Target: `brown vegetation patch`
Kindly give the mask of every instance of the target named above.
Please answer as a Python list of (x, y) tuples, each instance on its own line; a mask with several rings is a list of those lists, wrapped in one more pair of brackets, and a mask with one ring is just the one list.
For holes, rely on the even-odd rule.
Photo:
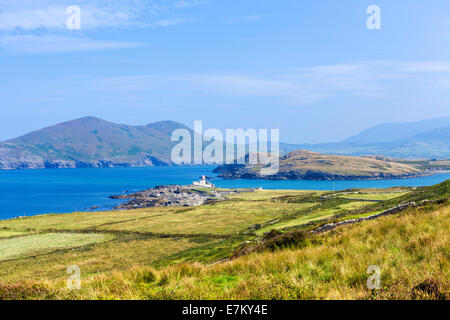
[(433, 279), (427, 279), (416, 286), (412, 289), (411, 294), (412, 298), (421, 300), (425, 298), (431, 299), (442, 300), (446, 300), (447, 298), (445, 292), (442, 291), (442, 286), (437, 280)]
[(17, 284), (6, 284), (0, 283), (0, 300), (17, 300), (38, 299), (42, 299), (51, 298), (53, 294), (50, 290), (41, 285), (37, 284), (25, 284), (21, 283)]

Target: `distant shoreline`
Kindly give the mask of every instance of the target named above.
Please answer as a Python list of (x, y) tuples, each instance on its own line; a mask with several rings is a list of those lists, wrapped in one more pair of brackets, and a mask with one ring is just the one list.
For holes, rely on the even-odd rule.
[(0, 220), (15, 218), (22, 216), (28, 217), (45, 214), (62, 214), (74, 212), (84, 212), (109, 211), (123, 202), (108, 198), (112, 195), (129, 194), (134, 193), (161, 185), (188, 185), (203, 175), (211, 177), (211, 182), (221, 189), (248, 189), (261, 187), (265, 190), (342, 190), (356, 188), (386, 188), (398, 186), (414, 187), (432, 185), (450, 179), (450, 171), (431, 171), (432, 175), (423, 176), (416, 178), (404, 179), (354, 180), (356, 181), (342, 180), (315, 181), (307, 180), (259, 180), (235, 179), (225, 180), (210, 171), (216, 166), (187, 166), (134, 168), (129, 170), (125, 168), (114, 168), (102, 170), (94, 168), (87, 170), (30, 170), (25, 172), (18, 170), (0, 172), (0, 191), (2, 195), (2, 207), (0, 211)]
[(246, 173), (237, 175), (224, 173), (219, 175), (220, 178), (228, 180), (242, 179), (249, 180), (271, 180), (314, 181), (360, 181), (383, 180), (406, 179), (419, 178), (444, 173), (449, 173), (449, 170), (437, 171), (426, 171), (418, 173), (396, 175), (392, 174), (378, 174), (374, 176), (339, 175), (316, 171), (310, 171), (305, 173), (289, 172), (277, 173), (279, 174), (268, 176), (262, 176), (255, 173)]
[[(268, 180), (281, 181), (285, 180), (298, 181), (359, 181), (405, 179), (417, 178), (436, 175), (437, 174), (450, 173), (450, 170), (431, 170), (418, 173), (395, 175), (390, 175), (388, 174), (376, 176), (337, 175), (319, 171), (312, 171), (302, 177), (303, 176), (290, 173), (283, 173), (271, 176), (264, 176), (247, 174), (243, 175), (219, 174), (218, 177), (225, 180), (237, 180), (241, 179), (246, 180)], [(50, 170), (60, 170), (93, 169), (111, 169), (142, 168), (175, 167), (181, 168), (186, 167), (215, 167), (214, 171), (220, 167), (219, 165), (203, 164), (193, 165), (178, 165), (156, 166), (106, 166), (91, 166), (69, 167), (45, 167), (23, 168), (0, 168), (0, 172), (5, 171), (27, 171)]]

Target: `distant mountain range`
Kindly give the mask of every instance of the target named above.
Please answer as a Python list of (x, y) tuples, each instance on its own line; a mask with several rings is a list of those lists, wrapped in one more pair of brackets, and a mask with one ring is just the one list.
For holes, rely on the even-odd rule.
[(416, 122), (402, 123), (388, 123), (377, 125), (365, 130), (358, 134), (344, 140), (343, 143), (359, 145), (363, 145), (381, 143), (389, 143), (404, 140), (420, 134), (434, 130), (439, 128), (450, 127), (450, 118), (436, 118), (438, 119), (425, 120)]
[(284, 154), (295, 150), (303, 149), (321, 153), (361, 156), (366, 155), (383, 155), (388, 157), (414, 159), (414, 158), (437, 159), (450, 159), (450, 118), (438, 118), (436, 119), (405, 123), (391, 123), (381, 124), (367, 129), (356, 135), (337, 143), (307, 144), (281, 144), (280, 148)]
[(165, 121), (152, 123), (144, 126), (131, 126), (109, 122), (93, 117), (86, 117), (62, 123), (36, 131), (14, 139), (6, 141), (0, 144), (0, 169), (56, 168), (144, 166), (167, 165), (171, 164), (171, 153), (172, 147), (171, 136), (174, 129), (183, 128), (193, 132), (185, 125), (171, 121)]
[[(193, 131), (183, 124), (172, 121), (161, 121), (142, 126), (133, 126), (113, 123), (94, 117), (84, 117), (35, 131), (14, 139), (0, 142), (0, 169), (66, 168), (89, 167), (115, 167), (171, 165), (171, 151), (175, 143), (171, 141), (172, 131), (181, 128)], [(398, 124), (392, 123), (378, 125), (338, 143), (313, 144), (291, 144), (281, 143), (280, 150), (282, 154), (301, 149), (322, 153), (359, 156), (368, 155), (380, 155), (397, 158), (450, 159), (450, 118), (440, 118), (424, 121)]]

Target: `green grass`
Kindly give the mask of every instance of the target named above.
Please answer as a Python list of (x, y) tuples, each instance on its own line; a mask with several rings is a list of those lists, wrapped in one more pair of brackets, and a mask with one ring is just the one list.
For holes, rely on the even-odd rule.
[(190, 210), (181, 210), (134, 221), (130, 221), (111, 225), (106, 225), (98, 228), (98, 230), (109, 231), (125, 230), (139, 232), (148, 232), (170, 234), (203, 234), (226, 235), (234, 235), (245, 229), (253, 224), (262, 223), (287, 215), (292, 214), (307, 208), (310, 204), (298, 204), (280, 203), (276, 204), (270, 201), (239, 201), (227, 201), (209, 205), (200, 206)]
[[(449, 206), (445, 204), (429, 204), (397, 214), (336, 229), (330, 233), (305, 237), (301, 242), (291, 242), (278, 251), (260, 251), (223, 263), (218, 262), (245, 250), (265, 243), (265, 233), (275, 229), (282, 230), (281, 240), (296, 232), (312, 230), (323, 223), (371, 215), (405, 202), (449, 198), (450, 181), (435, 186), (410, 189), (362, 190), (347, 190), (347, 192), (376, 193), (385, 196), (399, 190), (403, 193), (376, 203), (338, 198), (321, 198), (331, 192), (277, 190), (236, 193), (230, 195), (229, 200), (191, 208), (151, 208), (135, 210), (47, 215), (0, 221), (0, 299), (15, 297), (17, 292), (20, 298), (159, 299), (357, 299), (373, 298), (373, 294), (364, 288), (366, 264), (378, 264), (386, 271), (384, 281), (388, 290), (378, 294), (375, 298), (411, 298), (412, 287), (429, 278), (436, 280), (443, 289), (448, 285), (449, 238)], [(66, 267), (77, 264), (82, 271), (83, 289), (78, 292), (65, 291)], [(262, 245), (262, 250), (272, 247)]]
[[(64, 287), (64, 281), (52, 283), (46, 287), (51, 297), (62, 299), (231, 299), (386, 299), (448, 299), (450, 274), (448, 249), (450, 245), (449, 227), (450, 223), (450, 206), (419, 209), (411, 209), (397, 216), (389, 216), (336, 230), (330, 233), (314, 236), (305, 246), (255, 253), (209, 267), (198, 263), (177, 265), (158, 269), (147, 267), (136, 267), (124, 272), (96, 276), (84, 281), (81, 290), (69, 292)], [(376, 291), (369, 290), (365, 284), (369, 275), (365, 272), (369, 265), (378, 265), (381, 270), (381, 282), (382, 290)], [(438, 289), (436, 293), (429, 293), (414, 289), (428, 282), (436, 283)]]
[(404, 195), (408, 193), (406, 192), (398, 192), (396, 193), (365, 193), (367, 194), (361, 193), (356, 193), (341, 195), (337, 196), (340, 198), (349, 199), (372, 200), (380, 200), (378, 201), (388, 200), (403, 196)]
[(279, 198), (287, 195), (291, 196), (308, 195), (320, 195), (326, 192), (316, 191), (294, 190), (257, 190), (253, 192), (238, 193), (227, 195), (227, 198), (232, 199), (243, 201), (258, 201), (256, 200), (266, 201)]
[(66, 268), (71, 265), (78, 265), (81, 270), (83, 279), (96, 275), (117, 271), (127, 270), (133, 266), (149, 266), (156, 262), (172, 255), (201, 245), (190, 239), (166, 239), (130, 236), (120, 236), (110, 241), (98, 243), (89, 243), (79, 247), (49, 248), (34, 252), (30, 255), (5, 261), (0, 261), (0, 282), (14, 282), (28, 280), (40, 281), (44, 279), (49, 280), (66, 279)]
[(206, 265), (209, 265), (229, 257), (230, 253), (239, 247), (244, 241), (253, 239), (252, 237), (247, 235), (238, 236), (222, 240), (210, 241), (201, 245), (190, 248), (186, 250), (175, 253), (159, 260), (152, 264), (153, 266), (160, 267), (192, 262), (200, 262)]
[(125, 211), (94, 212), (79, 212), (68, 214), (51, 214), (1, 221), (0, 222), (0, 228), (5, 227), (17, 230), (29, 230), (33, 231), (54, 230), (77, 230), (93, 228), (107, 224), (120, 222), (154, 216), (176, 211), (176, 208), (155, 208), (151, 210), (140, 209)]
[(7, 238), (12, 237), (29, 234), (31, 232), (21, 230), (17, 231), (18, 230), (8, 229), (0, 229), (0, 239), (3, 238)]
[(105, 234), (86, 234), (64, 233), (52, 233), (48, 234), (43, 234), (23, 236), (10, 239), (0, 239), (0, 261), (27, 255), (34, 254), (40, 251), (45, 250), (59, 248), (65, 248), (69, 247), (72, 248), (94, 243), (97, 243), (110, 240), (113, 238), (109, 235)]
[(275, 224), (268, 226), (257, 231), (256, 234), (260, 235), (273, 229), (280, 229), (280, 230), (293, 228), (294, 227), (298, 228), (313, 222), (317, 222), (326, 219), (337, 216), (339, 214), (345, 213), (350, 211), (367, 205), (367, 202), (358, 202), (356, 201), (337, 205), (331, 208), (319, 208), (311, 212), (306, 212), (297, 218), (291, 219)]
[[(0, 261), (0, 281), (16, 281), (22, 279), (53, 279), (64, 278), (66, 266), (76, 264), (81, 267), (84, 276), (108, 273), (114, 270), (124, 270), (132, 266), (167, 266), (175, 264), (195, 261), (210, 264), (227, 257), (245, 241), (251, 241), (257, 237), (249, 228), (255, 224), (266, 225), (270, 232), (270, 221), (279, 220), (284, 223), (294, 220), (296, 224), (311, 222), (317, 218), (352, 209), (351, 200), (330, 200), (317, 202), (323, 192), (278, 190), (264, 191), (243, 192), (230, 195), (229, 200), (203, 206), (188, 208), (152, 208), (132, 210), (89, 213), (53, 214), (0, 221), (0, 237), (15, 236), (35, 233), (35, 238), (11, 238), (12, 243), (20, 245), (31, 239), (37, 239), (39, 246), (29, 248), (31, 253), (9, 261)], [(101, 243), (87, 241), (65, 247), (58, 242), (46, 241), (44, 234), (54, 234), (58, 236), (66, 234), (83, 234), (86, 240), (90, 235), (102, 237), (106, 235), (114, 239)], [(288, 201), (289, 197), (309, 197), (314, 201)], [(316, 205), (320, 205), (320, 209), (312, 210)]]

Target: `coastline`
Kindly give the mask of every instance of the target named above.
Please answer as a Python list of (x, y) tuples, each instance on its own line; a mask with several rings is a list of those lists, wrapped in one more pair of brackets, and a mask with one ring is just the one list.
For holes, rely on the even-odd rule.
[(425, 171), (418, 173), (403, 174), (399, 175), (391, 174), (384, 174), (382, 173), (371, 175), (362, 176), (358, 175), (342, 175), (316, 171), (308, 171), (304, 172), (300, 171), (290, 171), (268, 176), (261, 175), (255, 172), (240, 172), (222, 173), (218, 175), (221, 178), (231, 180), (237, 179), (256, 180), (262, 179), (263, 180), (290, 180), (313, 181), (352, 181), (375, 180), (383, 180), (406, 179), (417, 178), (431, 176), (442, 173), (449, 173), (450, 171), (442, 170), (444, 171)]
[(215, 166), (174, 166), (172, 167), (123, 168), (90, 168), (86, 170), (51, 170), (12, 170), (0, 171), (0, 191), (2, 195), (0, 214), (0, 220), (6, 220), (19, 217), (28, 217), (46, 214), (65, 214), (75, 212), (102, 212), (112, 210), (124, 201), (108, 198), (112, 195), (123, 195), (126, 189), (131, 194), (160, 185), (188, 185), (204, 174), (212, 177), (214, 184), (221, 189), (248, 189), (261, 187), (265, 190), (319, 190), (323, 191), (342, 190), (356, 188), (373, 188), (377, 189), (401, 186), (412, 187), (433, 185), (441, 182), (450, 179), (450, 171), (432, 171), (433, 175), (409, 179), (343, 180), (313, 181), (309, 180), (223, 179), (211, 172)]

